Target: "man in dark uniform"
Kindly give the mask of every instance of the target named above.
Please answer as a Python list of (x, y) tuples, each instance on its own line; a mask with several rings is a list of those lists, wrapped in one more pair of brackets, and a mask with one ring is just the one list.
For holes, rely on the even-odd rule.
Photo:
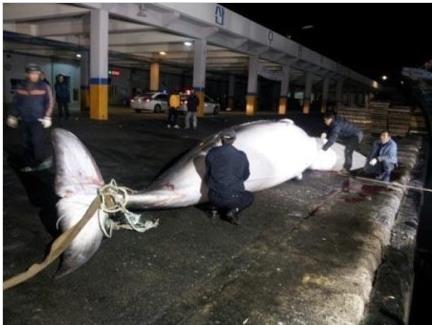
[(20, 85), (17, 88), (12, 109), (7, 119), (7, 125), (15, 129), (18, 125), (18, 119), (21, 119), (21, 128), (22, 144), (24, 148), (24, 158), (26, 166), (21, 170), (25, 172), (29, 172), (37, 169), (49, 167), (50, 161), (48, 158), (47, 141), (44, 129), (51, 127), (51, 117), (53, 106), (53, 97), (51, 89), (47, 84), (40, 79), (41, 70), (39, 66), (35, 64), (29, 64), (26, 68), (26, 80)]
[(323, 133), (321, 136), (322, 140), (327, 138), (328, 141), (323, 145), (322, 150), (326, 151), (339, 139), (341, 139), (345, 146), (345, 160), (343, 173), (344, 172), (348, 174), (352, 166), (352, 160), (353, 152), (357, 149), (363, 138), (363, 132), (353, 124), (343, 118), (336, 116), (331, 112), (327, 112), (324, 116), (324, 122), (328, 129), (327, 133)]
[(60, 73), (57, 77), (57, 81), (55, 84), (55, 90), (56, 98), (58, 109), (58, 115), (59, 119), (62, 119), (63, 115), (63, 111), (65, 113), (65, 117), (67, 121), (68, 120), (70, 116), (68, 105), (70, 101), (70, 95), (69, 86), (65, 80), (64, 76)]
[(235, 131), (231, 129), (222, 132), (220, 136), (222, 145), (214, 148), (209, 151), (206, 157), (208, 191), (208, 196), (211, 203), (215, 207), (212, 211), (212, 218), (218, 217), (220, 212), (230, 223), (238, 224), (238, 214), (253, 203), (253, 194), (245, 190), (244, 182), (247, 180), (250, 174), (249, 167), (249, 163), (246, 154), (233, 146), (236, 136)]

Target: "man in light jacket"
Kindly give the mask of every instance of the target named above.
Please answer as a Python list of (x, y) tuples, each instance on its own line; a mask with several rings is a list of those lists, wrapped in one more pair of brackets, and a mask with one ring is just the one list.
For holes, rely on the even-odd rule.
[(371, 153), (369, 157), (369, 165), (375, 167), (374, 173), (377, 180), (388, 182), (390, 181), (390, 177), (392, 172), (397, 165), (398, 162), (397, 157), (397, 145), (395, 141), (391, 139), (391, 134), (387, 131), (383, 131), (380, 135), (380, 139), (375, 141)]

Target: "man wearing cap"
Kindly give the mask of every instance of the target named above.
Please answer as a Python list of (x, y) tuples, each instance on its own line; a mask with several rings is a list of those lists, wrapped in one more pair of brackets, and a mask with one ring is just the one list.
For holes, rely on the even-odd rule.
[(253, 194), (245, 190), (244, 183), (250, 175), (248, 158), (245, 153), (237, 149), (233, 145), (236, 137), (235, 130), (229, 129), (221, 132), (220, 137), (222, 145), (211, 149), (208, 153), (206, 158), (208, 193), (209, 200), (214, 207), (212, 210), (212, 218), (218, 217), (220, 212), (230, 222), (234, 224), (238, 224), (238, 214), (253, 203)]
[(7, 120), (7, 126), (14, 128), (18, 127), (18, 119), (21, 119), (21, 133), (26, 165), (21, 171), (33, 171), (47, 161), (47, 149), (46, 136), (44, 130), (51, 126), (51, 116), (53, 108), (53, 97), (51, 89), (47, 84), (40, 79), (41, 71), (40, 67), (35, 64), (28, 64), (25, 69), (26, 75), (25, 81), (18, 86), (16, 92), (12, 108)]

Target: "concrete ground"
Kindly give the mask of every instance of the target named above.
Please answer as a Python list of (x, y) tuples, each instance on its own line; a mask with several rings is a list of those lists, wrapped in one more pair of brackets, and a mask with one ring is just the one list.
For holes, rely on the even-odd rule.
[[(53, 279), (57, 265), (53, 265), (33, 280), (4, 292), (4, 324), (301, 324), (358, 324), (363, 318), (374, 278), (374, 273), (380, 264), (384, 247), (388, 244), (392, 226), (402, 197), (402, 192), (364, 184), (333, 173), (307, 171), (302, 181), (290, 181), (272, 189), (257, 193), (255, 204), (241, 215), (241, 225), (237, 227), (222, 221), (212, 223), (200, 207), (146, 212), (145, 217), (161, 219), (161, 226), (144, 234), (126, 231), (116, 232), (112, 239), (106, 240), (92, 260), (73, 274), (58, 280)], [(198, 131), (165, 129), (165, 115), (134, 113), (125, 108), (114, 108), (109, 122), (95, 122), (83, 117), (56, 124), (72, 131), (84, 141), (97, 162), (106, 181), (114, 178), (120, 184), (137, 189), (145, 187), (171, 161), (209, 135), (226, 126), (240, 123), (249, 119), (239, 114), (232, 113), (201, 119)], [(49, 209), (41, 209), (31, 204), (20, 179), (5, 159), (4, 174), (4, 278), (9, 277), (25, 269), (34, 262), (42, 260), (46, 247), (52, 239), (40, 219), (49, 224)], [(31, 190), (32, 203), (50, 200), (52, 177), (40, 174), (37, 179), (21, 179)], [(311, 134), (320, 135), (319, 116), (287, 115)], [(17, 130), (5, 129), (5, 156), (13, 156), (19, 137)], [(399, 175), (409, 175), (409, 166), (403, 164)], [(368, 138), (361, 150), (366, 154), (371, 145)], [(415, 159), (415, 152), (408, 151), (409, 161)], [(253, 119), (277, 117), (260, 115)], [(415, 143), (407, 141), (406, 147), (411, 148)]]

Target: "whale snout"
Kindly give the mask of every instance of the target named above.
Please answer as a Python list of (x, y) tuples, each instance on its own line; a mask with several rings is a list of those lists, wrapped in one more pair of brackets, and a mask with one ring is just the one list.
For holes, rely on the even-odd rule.
[[(321, 149), (324, 143), (320, 138), (314, 138), (316, 144), (317, 152), (316, 157), (312, 163), (309, 168), (313, 170), (332, 171), (340, 171), (343, 169), (345, 161), (345, 145), (338, 143), (334, 143), (326, 152)], [(351, 170), (355, 170), (360, 169), (364, 167), (366, 163), (366, 157), (360, 153), (355, 150), (353, 153)]]

